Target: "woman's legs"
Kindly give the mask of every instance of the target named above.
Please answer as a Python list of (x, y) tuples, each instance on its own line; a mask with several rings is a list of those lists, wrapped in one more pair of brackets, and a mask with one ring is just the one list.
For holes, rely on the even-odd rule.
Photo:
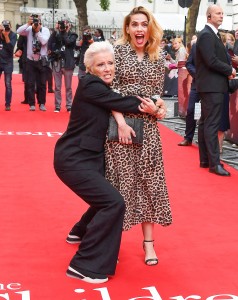
[(75, 271), (92, 278), (104, 279), (109, 275), (114, 275), (116, 267), (122, 232), (122, 227), (125, 209), (124, 199), (116, 189), (98, 172), (93, 170), (81, 170), (60, 172), (60, 171), (55, 170), (60, 179), (75, 193), (95, 210), (95, 214), (87, 226), (86, 231), (82, 238), (80, 246), (70, 263), (70, 267)]
[(154, 242), (153, 244), (154, 239), (153, 235), (154, 231), (154, 224), (152, 223), (142, 223), (142, 230), (144, 238), (143, 245), (143, 246), (145, 253), (145, 263), (148, 265), (155, 265), (159, 262), (158, 261), (154, 248)]

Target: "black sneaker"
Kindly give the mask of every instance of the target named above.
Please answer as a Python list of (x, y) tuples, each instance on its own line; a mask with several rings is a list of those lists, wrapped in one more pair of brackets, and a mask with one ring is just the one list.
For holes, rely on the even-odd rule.
[(57, 113), (61, 112), (60, 111), (60, 109), (59, 108), (55, 108), (54, 112)]
[[(77, 271), (71, 267), (69, 266), (66, 272), (66, 275), (69, 277), (76, 278), (88, 283), (93, 283), (98, 284), (103, 283), (108, 281), (108, 277), (100, 278), (102, 279), (88, 277)], [(104, 276), (99, 276), (102, 277)]]
[(67, 108), (67, 112), (71, 113), (69, 112), (71, 112), (71, 108)]
[(68, 235), (66, 239), (66, 242), (70, 244), (76, 244), (81, 242), (81, 237), (79, 237), (79, 236), (75, 234), (71, 231)]
[(10, 106), (6, 106), (5, 109), (5, 111), (11, 111), (11, 107)]
[(22, 103), (20, 104), (29, 104), (28, 101), (24, 100), (20, 102)]

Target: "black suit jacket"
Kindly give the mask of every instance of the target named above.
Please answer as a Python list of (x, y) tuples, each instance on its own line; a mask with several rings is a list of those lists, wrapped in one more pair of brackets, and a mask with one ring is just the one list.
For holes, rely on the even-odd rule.
[(196, 89), (195, 81), (196, 69), (196, 43), (192, 45), (191, 51), (186, 62), (186, 67), (189, 73), (192, 77), (193, 79), (191, 84), (191, 88), (194, 89)]
[(200, 33), (197, 40), (196, 45), (196, 87), (198, 92), (219, 92), (223, 93), (228, 91), (228, 76), (232, 74), (232, 66), (229, 64), (225, 46), (210, 27), (207, 24), (204, 29)]
[(115, 92), (99, 78), (93, 75), (87, 74), (84, 78), (80, 79), (79, 85), (76, 92), (73, 103), (69, 123), (66, 132), (60, 137), (55, 146), (54, 161), (54, 166), (56, 170), (68, 170), (93, 169), (99, 171), (101, 171), (104, 165), (104, 145), (108, 127), (111, 110), (122, 112), (140, 113), (138, 107), (141, 102), (135, 96), (129, 96), (123, 97), (118, 93)]

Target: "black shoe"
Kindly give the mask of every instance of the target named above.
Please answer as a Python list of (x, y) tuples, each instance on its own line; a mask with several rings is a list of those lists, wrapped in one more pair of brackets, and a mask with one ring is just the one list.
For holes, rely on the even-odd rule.
[[(71, 267), (69, 266), (66, 272), (66, 276), (74, 278), (79, 279), (85, 282), (90, 283), (98, 284), (103, 283), (108, 281), (108, 277), (102, 278), (101, 279), (89, 277), (85, 276), (81, 273), (77, 271)], [(102, 277), (104, 276), (99, 276)]]
[(208, 168), (209, 167), (209, 163), (205, 162), (200, 162), (200, 168)]
[(81, 238), (75, 231), (71, 230), (66, 239), (66, 242), (72, 244), (76, 244), (81, 242)]
[(21, 101), (21, 104), (29, 104), (28, 101), (24, 100), (25, 101)]
[(209, 172), (212, 173), (217, 174), (215, 175), (226, 176), (230, 176), (230, 173), (224, 169), (222, 165), (217, 165), (213, 167), (211, 167), (209, 168)]
[(192, 145), (192, 142), (186, 139), (185, 139), (179, 143), (178, 146), (188, 146)]
[(49, 89), (48, 92), (49, 93), (54, 93), (54, 90), (53, 89)]
[(71, 108), (69, 106), (67, 109), (67, 112), (71, 113), (69, 112), (71, 112)]
[(11, 107), (10, 106), (6, 106), (5, 109), (5, 111), (11, 111)]

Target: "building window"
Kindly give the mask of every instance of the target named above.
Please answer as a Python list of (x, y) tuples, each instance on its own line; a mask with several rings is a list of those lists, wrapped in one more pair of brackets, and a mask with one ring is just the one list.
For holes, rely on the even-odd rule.
[(229, 4), (232, 4), (233, 2), (233, 0), (227, 0), (228, 5)]
[(68, 4), (69, 9), (72, 9), (72, 1), (69, 1)]
[(48, 0), (48, 8), (54, 8), (58, 9), (59, 7), (59, 5), (58, 0)]

